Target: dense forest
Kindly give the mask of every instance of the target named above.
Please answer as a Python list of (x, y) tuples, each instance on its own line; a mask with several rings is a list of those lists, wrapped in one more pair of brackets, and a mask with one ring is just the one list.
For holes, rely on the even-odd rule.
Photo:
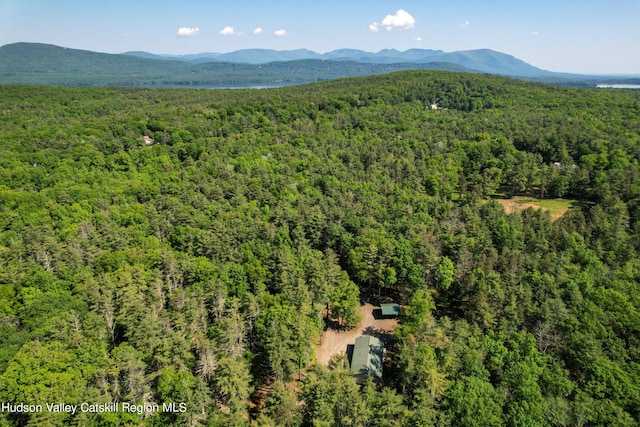
[[(0, 86), (0, 401), (3, 405), (120, 404), (118, 411), (0, 411), (0, 426), (80, 425), (337, 426), (630, 426), (640, 424), (640, 91), (558, 87), (474, 74), (415, 71), (276, 89), (216, 90)], [(326, 325), (354, 326), (361, 302), (398, 301), (403, 307), (400, 323), (387, 345), (383, 383), (356, 385), (342, 356), (325, 367), (315, 363), (314, 347)], [(534, 208), (507, 212), (499, 200), (522, 195), (539, 199), (571, 199), (572, 207), (557, 220)], [(162, 404), (175, 403), (175, 410), (162, 410)]]

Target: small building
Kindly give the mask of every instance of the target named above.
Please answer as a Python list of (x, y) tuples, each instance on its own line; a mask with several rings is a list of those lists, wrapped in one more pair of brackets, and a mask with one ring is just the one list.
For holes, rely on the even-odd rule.
[(384, 344), (382, 340), (372, 336), (365, 335), (356, 339), (351, 360), (351, 366), (350, 373), (356, 377), (356, 382), (360, 384), (364, 383), (367, 375), (371, 375), (373, 381), (376, 385), (381, 381), (383, 372), (383, 362)]
[(399, 316), (401, 312), (401, 308), (399, 304), (392, 303), (389, 303), (385, 304), (380, 304), (382, 317), (395, 317), (395, 318), (399, 317)]

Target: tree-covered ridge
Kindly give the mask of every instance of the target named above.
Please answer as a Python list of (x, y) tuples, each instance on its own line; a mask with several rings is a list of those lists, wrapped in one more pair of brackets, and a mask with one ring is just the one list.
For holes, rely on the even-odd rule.
[[(638, 284), (640, 92), (551, 87), (488, 76), (431, 72), (410, 72), (281, 89), (211, 91), (1, 86), (0, 103), (0, 401), (14, 403), (79, 402), (188, 403), (186, 413), (0, 414), (0, 425), (109, 425), (114, 423), (244, 425), (306, 425), (636, 425), (640, 421)], [(358, 298), (365, 301), (392, 299), (407, 305), (390, 351), (383, 388), (357, 387), (339, 359), (330, 370), (313, 365), (314, 347), (325, 322), (351, 323)], [(540, 211), (506, 212), (492, 198), (497, 194), (576, 198), (581, 203), (554, 223)], [(253, 406), (250, 396), (271, 383), (262, 409)], [(305, 372), (294, 392), (283, 383)], [(144, 135), (155, 142), (145, 147)]]
[(209, 54), (178, 56), (160, 56), (142, 52), (130, 52), (126, 54), (108, 54), (38, 43), (16, 43), (0, 46), (0, 84), (24, 84), (80, 87), (93, 86), (114, 86), (168, 88), (217, 88), (286, 86), (359, 76), (369, 76), (409, 70), (433, 70), (475, 73), (486, 73), (556, 84), (594, 87), (599, 84), (637, 84), (640, 80), (637, 76), (594, 76), (551, 72), (539, 69), (509, 55), (487, 49), (453, 52), (413, 49), (403, 52), (386, 49), (375, 54), (351, 49), (342, 49), (324, 54), (318, 54), (307, 50), (277, 51), (262, 49), (251, 49), (222, 54)]
[[(0, 84), (25, 84), (81, 87), (90, 86), (119, 86), (164, 88), (168, 87), (215, 88), (275, 86), (285, 86), (348, 77), (383, 74), (404, 70), (441, 70), (461, 72), (479, 72), (466, 66), (441, 60), (417, 63), (365, 63), (354, 60), (324, 60), (320, 59), (274, 60), (264, 64), (253, 64), (240, 61), (186, 63), (178, 60), (145, 58), (122, 54), (108, 54), (35, 43), (16, 43), (0, 47)], [(492, 63), (497, 61), (492, 56)]]

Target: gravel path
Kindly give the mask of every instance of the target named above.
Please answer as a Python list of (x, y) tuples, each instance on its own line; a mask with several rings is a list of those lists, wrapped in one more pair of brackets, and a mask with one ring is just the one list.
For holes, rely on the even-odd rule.
[(317, 360), (318, 364), (327, 365), (332, 356), (339, 354), (345, 354), (347, 350), (347, 345), (355, 343), (356, 338), (365, 334), (380, 336), (389, 335), (398, 324), (397, 319), (376, 319), (374, 316), (374, 309), (378, 309), (378, 313), (380, 308), (369, 304), (360, 307), (360, 312), (362, 320), (357, 328), (347, 331), (326, 330), (322, 335), (320, 344), (316, 346)]

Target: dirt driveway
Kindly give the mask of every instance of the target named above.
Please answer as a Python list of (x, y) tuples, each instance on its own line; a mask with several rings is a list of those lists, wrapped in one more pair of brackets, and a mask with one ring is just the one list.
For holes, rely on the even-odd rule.
[(380, 336), (389, 335), (398, 324), (397, 319), (375, 319), (374, 312), (377, 308), (377, 315), (381, 314), (379, 308), (370, 304), (359, 307), (362, 320), (357, 328), (347, 331), (326, 330), (322, 335), (320, 344), (316, 346), (317, 362), (326, 366), (333, 355), (340, 354), (345, 354), (347, 351), (347, 345), (355, 343), (356, 338), (365, 334)]

